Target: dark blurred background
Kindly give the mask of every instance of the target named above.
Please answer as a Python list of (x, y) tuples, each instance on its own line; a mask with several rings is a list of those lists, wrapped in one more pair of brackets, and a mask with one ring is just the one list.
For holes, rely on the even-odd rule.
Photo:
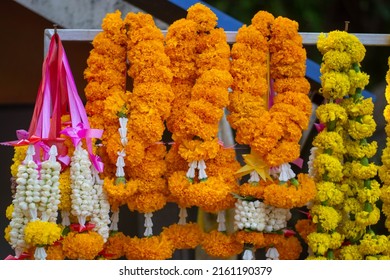
[[(40, 80), (43, 55), (44, 29), (53, 27), (54, 22), (61, 28), (100, 28), (101, 21), (105, 14), (120, 9), (123, 15), (130, 11), (144, 11), (153, 15), (159, 27), (164, 29), (175, 20), (186, 16), (183, 6), (192, 4), (197, 1), (157, 1), (139, 0), (135, 1), (109, 0), (105, 1), (83, 0), (71, 0), (67, 1), (57, 0), (1, 0), (0, 5), (0, 116), (1, 123), (0, 134), (0, 142), (15, 139), (16, 129), (28, 129)], [(258, 10), (267, 10), (275, 16), (284, 16), (297, 21), (301, 32), (328, 32), (336, 29), (343, 30), (345, 21), (350, 21), (349, 33), (377, 33), (386, 34), (390, 33), (390, 5), (388, 0), (329, 0), (325, 1), (289, 0), (256, 1), (244, 0), (209, 0), (202, 3), (207, 3), (245, 24), (249, 24), (252, 17)], [(390, 55), (390, 41), (389, 46), (367, 47), (367, 52), (361, 68), (370, 75), (370, 84), (365, 88), (375, 95), (375, 117), (379, 128), (373, 138), (379, 142), (380, 147), (385, 146), (384, 122), (382, 114), (385, 104), (384, 93), (386, 72), (388, 68), (387, 60)], [(0, 145), (0, 260), (13, 252), (3, 236), (4, 229), (8, 224), (5, 215), (5, 209), (11, 203), (10, 178), (10, 167), (12, 163), (13, 148)], [(90, 42), (63, 42), (80, 95), (84, 99), (83, 90), (86, 84), (83, 78), (83, 73), (91, 46)], [(177, 211), (172, 205), (167, 205), (167, 212), (156, 213), (157, 228), (177, 221), (175, 215), (167, 214)], [(143, 218), (131, 213), (126, 213), (140, 228), (126, 228), (130, 234), (137, 234), (142, 231)], [(309, 58), (320, 64), (321, 57), (314, 46), (306, 46)], [(194, 254), (190, 253), (176, 258), (192, 258)], [(313, 96), (320, 85), (313, 84)], [(307, 158), (307, 147), (303, 152), (303, 157)], [(375, 160), (380, 161), (380, 149)], [(176, 6), (172, 2), (180, 2), (181, 7)], [(197, 218), (192, 214), (191, 219)]]

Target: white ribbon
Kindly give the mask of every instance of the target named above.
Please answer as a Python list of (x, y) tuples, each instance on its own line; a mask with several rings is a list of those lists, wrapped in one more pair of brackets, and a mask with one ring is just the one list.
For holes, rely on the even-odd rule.
[(119, 214), (119, 210), (117, 211), (115, 211), (112, 213), (111, 220), (110, 230), (117, 231), (118, 231)]
[(47, 255), (45, 249), (42, 247), (37, 247), (35, 250), (34, 256), (35, 260), (46, 260)]
[(288, 163), (284, 163), (280, 166), (280, 170), (279, 181), (283, 181), (285, 182), (292, 178), (294, 178), (296, 175), (291, 168), (291, 165)]
[(274, 247), (272, 247), (267, 250), (266, 255), (267, 260), (279, 260), (279, 255), (278, 250)]
[(180, 207), (179, 216), (179, 220), (178, 224), (181, 225), (185, 225), (186, 223), (186, 219), (188, 215), (187, 212), (186, 208), (184, 208)]
[(218, 231), (226, 231), (226, 224), (225, 211), (219, 211), (217, 217), (218, 227)]
[(200, 179), (200, 180), (208, 178), (207, 177), (207, 175), (205, 171), (206, 167), (206, 164), (204, 160), (202, 160), (198, 161), (197, 169), (198, 168), (199, 170), (198, 178)]
[(153, 228), (153, 223), (151, 217), (152, 219), (153, 214), (151, 213), (146, 213), (144, 214), (145, 220), (144, 225), (146, 228), (144, 234), (144, 236), (149, 236), (153, 235), (152, 226)]

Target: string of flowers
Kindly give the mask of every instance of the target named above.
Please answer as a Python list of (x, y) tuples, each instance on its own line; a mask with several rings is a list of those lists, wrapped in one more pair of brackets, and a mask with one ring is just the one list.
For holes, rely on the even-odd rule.
[(127, 136), (128, 142), (126, 146), (125, 171), (133, 181), (139, 182), (137, 190), (127, 198), (127, 205), (130, 210), (143, 213), (145, 218), (145, 227), (144, 238), (133, 237), (128, 239), (124, 245), (124, 252), (127, 259), (165, 259), (170, 258), (173, 252), (172, 243), (165, 237), (161, 235), (153, 235), (153, 226), (152, 217), (154, 212), (163, 208), (167, 202), (168, 192), (166, 179), (164, 176), (166, 169), (164, 158), (166, 154), (166, 147), (160, 142), (165, 128), (165, 120), (169, 117), (173, 93), (171, 88), (172, 74), (169, 68), (170, 62), (169, 58), (164, 51), (164, 37), (161, 31), (157, 28), (151, 15), (139, 13), (128, 13), (124, 21), (127, 27), (127, 57), (130, 65), (127, 73), (133, 82), (133, 89), (129, 97), (129, 118), (127, 126)]
[[(166, 53), (170, 56), (172, 69), (174, 77), (172, 86), (176, 95), (173, 104), (172, 114), (167, 124), (177, 147), (172, 152), (176, 151), (188, 164), (188, 170), (176, 170), (169, 178), (168, 183), (172, 200), (178, 203), (181, 210), (179, 216), (183, 218), (184, 209), (195, 205), (205, 212), (217, 213), (218, 225), (218, 230), (203, 235), (202, 247), (209, 255), (217, 257), (227, 257), (237, 254), (237, 250), (223, 250), (226, 246), (215, 246), (224, 241), (231, 245), (230, 237), (225, 237), (226, 228), (224, 211), (234, 205), (234, 198), (229, 194), (237, 189), (237, 184), (233, 176), (235, 163), (234, 151), (223, 150), (218, 139), (218, 126), (224, 112), (224, 107), (228, 105), (228, 88), (233, 80), (229, 72), (230, 64), (229, 60), (230, 50), (224, 30), (216, 27), (217, 23), (217, 17), (209, 8), (201, 4), (195, 4), (188, 9), (187, 17), (172, 24), (168, 30), (166, 38)], [(193, 227), (186, 224), (186, 220), (182, 218), (178, 223), (189, 230)], [(219, 238), (219, 242), (215, 243), (215, 238)]]
[[(383, 184), (381, 188), (381, 193), (380, 198), (383, 203), (382, 206), (382, 211), (386, 218), (385, 222), (385, 226), (390, 232), (390, 175), (390, 155), (389, 157), (390, 151), (389, 139), (390, 135), (390, 105), (389, 107), (390, 101), (390, 69), (388, 69), (385, 79), (387, 84), (385, 90), (385, 96), (387, 104), (383, 113), (386, 123), (385, 131), (387, 136), (386, 141), (386, 147), (383, 149), (381, 159), (383, 164), (379, 168), (379, 176)], [(390, 56), (388, 62), (388, 66), (390, 67)]]
[(118, 231), (119, 211), (119, 206), (125, 204), (127, 196), (136, 190), (132, 185), (127, 184), (123, 169), (124, 165), (124, 157), (126, 156), (125, 147), (127, 143), (127, 120), (128, 106), (126, 106), (129, 92), (126, 91), (126, 50), (127, 50), (125, 25), (121, 17), (121, 13), (117, 10), (116, 12), (107, 14), (102, 23), (102, 31), (94, 39), (92, 43), (93, 47), (87, 61), (88, 66), (84, 73), (87, 84), (85, 91), (87, 100), (86, 109), (90, 122), (97, 127), (104, 129), (104, 131), (98, 151), (106, 164), (103, 175), (104, 179), (103, 188), (109, 200), (112, 213), (110, 229), (114, 231)]
[[(305, 174), (299, 174), (297, 179), (289, 163), (298, 159), (300, 152), (299, 140), (302, 134), (302, 129), (307, 129), (311, 108), (311, 102), (307, 95), (311, 87), (305, 77), (305, 68), (306, 52), (302, 45), (302, 39), (298, 32), (298, 24), (294, 21), (281, 17), (275, 18), (268, 12), (260, 11), (253, 17), (251, 26), (243, 26), (238, 32), (235, 43), (232, 49), (232, 65), (231, 72), (234, 79), (230, 100), (228, 120), (236, 131), (236, 141), (241, 144), (249, 145), (251, 149), (251, 154), (243, 155), (246, 165), (237, 172), (238, 176), (250, 175), (248, 182), (241, 184), (236, 210), (235, 225), (238, 230), (251, 230), (259, 233), (266, 232), (275, 232), (287, 226), (287, 222), (291, 216), (289, 209), (303, 206), (315, 196), (315, 182)], [(254, 256), (252, 250), (260, 247), (254, 242), (249, 242), (242, 258), (251, 260)], [(246, 211), (254, 211), (258, 213), (255, 220), (252, 213)], [(248, 201), (251, 205), (248, 209), (244, 206)], [(266, 240), (261, 245), (265, 248)], [(277, 254), (271, 254), (276, 258)]]
[(317, 224), (317, 232), (308, 235), (308, 244), (316, 256), (309, 256), (310, 259), (332, 259), (336, 258), (345, 259), (357, 259), (370, 258), (369, 255), (378, 255), (386, 250), (386, 246), (372, 246), (370, 250), (368, 244), (374, 245), (375, 242), (384, 242), (385, 236), (378, 236), (370, 229), (370, 225), (376, 224), (380, 217), (380, 211), (375, 205), (380, 195), (380, 184), (372, 178), (376, 177), (377, 168), (374, 163), (370, 163), (369, 159), (376, 153), (377, 142), (370, 143), (366, 140), (374, 133), (376, 126), (372, 116), (373, 104), (371, 99), (363, 99), (362, 92), (364, 86), (368, 84), (368, 75), (360, 71), (360, 62), (364, 59), (365, 48), (354, 35), (349, 34), (345, 31), (334, 31), (326, 35), (320, 35), (317, 46), (323, 56), (323, 63), (321, 67), (321, 79), (322, 85), (321, 92), (327, 101), (326, 105), (321, 105), (316, 112), (321, 123), (325, 125), (325, 129), (314, 139), (313, 144), (317, 149), (313, 162), (314, 175), (317, 180), (318, 195), (315, 200), (316, 202), (310, 211), (313, 218), (313, 222)]

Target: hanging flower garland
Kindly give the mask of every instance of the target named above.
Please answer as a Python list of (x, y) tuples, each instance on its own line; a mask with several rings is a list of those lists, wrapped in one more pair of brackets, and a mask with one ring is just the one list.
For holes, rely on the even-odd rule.
[[(287, 226), (287, 222), (290, 216), (288, 209), (303, 206), (315, 196), (315, 185), (313, 180), (305, 174), (299, 174), (297, 180), (289, 163), (299, 158), (300, 148), (298, 142), (302, 134), (302, 129), (306, 129), (311, 111), (311, 102), (307, 95), (311, 87), (305, 77), (305, 68), (306, 52), (302, 45), (302, 39), (298, 33), (298, 24), (294, 21), (281, 17), (275, 18), (268, 12), (260, 11), (253, 17), (251, 26), (243, 26), (237, 33), (236, 42), (232, 48), (232, 65), (231, 72), (234, 79), (230, 101), (228, 119), (231, 125), (236, 131), (236, 141), (241, 144), (248, 144), (251, 149), (251, 154), (243, 155), (246, 165), (236, 172), (238, 177), (250, 174), (249, 180), (241, 185), (239, 193), (239, 200), (236, 206), (235, 227), (239, 230), (252, 230), (260, 232), (273, 232)], [(244, 258), (253, 258), (252, 250), (248, 249), (244, 252)], [(268, 224), (272, 219), (275, 223), (272, 213), (276, 213), (277, 220), (281, 224)], [(256, 247), (253, 242), (249, 242), (252, 246)]]
[[(386, 215), (385, 226), (389, 231), (390, 229), (390, 175), (389, 177), (390, 171), (390, 150), (389, 146), (390, 124), (389, 126), (390, 120), (390, 108), (387, 104), (384, 111), (384, 116), (386, 123), (385, 131), (387, 136), (386, 141), (386, 146), (383, 150), (381, 160), (382, 158), (382, 164), (379, 168), (379, 176), (383, 184), (381, 191), (380, 198), (383, 203), (382, 206), (382, 212)], [(385, 78), (387, 85), (385, 91), (385, 95), (387, 103), (390, 104), (390, 70), (388, 70)], [(388, 65), (390, 68), (390, 57), (388, 61)]]
[[(178, 20), (169, 27), (166, 38), (166, 52), (171, 58), (171, 68), (174, 75), (172, 85), (175, 95), (171, 115), (167, 122), (168, 129), (172, 132), (175, 144), (170, 151), (171, 156), (177, 154), (188, 163), (185, 170), (180, 165), (171, 174), (168, 181), (170, 193), (170, 198), (180, 206), (180, 215), (179, 225), (185, 227), (185, 212), (187, 207), (196, 206), (207, 212), (217, 213), (218, 219), (220, 242), (227, 241), (222, 232), (226, 231), (224, 211), (234, 205), (234, 199), (230, 194), (238, 189), (233, 173), (238, 166), (234, 156), (234, 150), (223, 149), (218, 139), (218, 128), (219, 122), (223, 115), (223, 109), (228, 103), (228, 88), (233, 80), (229, 73), (230, 63), (230, 49), (223, 29), (216, 27), (217, 17), (209, 8), (201, 4), (196, 4), (189, 8), (186, 19)], [(202, 244), (208, 244), (208, 239), (217, 236), (210, 233), (205, 235)], [(207, 253), (213, 254), (213, 249)]]

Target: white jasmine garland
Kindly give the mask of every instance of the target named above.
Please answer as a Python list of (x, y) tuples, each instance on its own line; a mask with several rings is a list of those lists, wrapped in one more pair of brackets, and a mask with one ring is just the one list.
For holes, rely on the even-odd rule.
[(291, 217), (291, 213), (289, 209), (277, 208), (266, 204), (258, 200), (252, 201), (247, 201), (238, 199), (235, 206), (234, 226), (236, 230), (240, 230), (247, 229), (255, 231), (264, 232), (271, 232), (280, 230), (287, 227), (287, 222)]
[(59, 178), (61, 169), (61, 164), (56, 161), (57, 149), (54, 144), (51, 148), (49, 153), (50, 155), (49, 159), (43, 162), (42, 163), (40, 171), (40, 183), (41, 189), (40, 196), (41, 200), (38, 206), (38, 210), (42, 221), (56, 222), (58, 214), (58, 206), (60, 202)]
[(313, 166), (313, 164), (315, 157), (316, 157), (318, 148), (317, 147), (313, 147), (310, 149), (310, 153), (307, 164), (308, 164), (308, 175), (313, 178), (316, 176), (316, 172)]
[(100, 234), (103, 237), (104, 241), (107, 241), (109, 234), (109, 230), (110, 218), (109, 214), (110, 210), (110, 206), (106, 195), (103, 189), (102, 185), (103, 181), (99, 178), (96, 170), (93, 171), (95, 178), (96, 182), (93, 187), (94, 206), (91, 221), (95, 226), (93, 230)]
[(91, 167), (91, 162), (89, 158), (88, 153), (85, 149), (81, 147), (81, 142), (77, 146), (71, 159), (70, 173), (72, 194), (71, 195), (72, 208), (71, 213), (72, 215), (77, 216), (79, 224), (83, 226), (85, 225), (87, 217), (91, 216), (93, 209), (94, 202), (91, 198), (93, 191), (93, 181)]

